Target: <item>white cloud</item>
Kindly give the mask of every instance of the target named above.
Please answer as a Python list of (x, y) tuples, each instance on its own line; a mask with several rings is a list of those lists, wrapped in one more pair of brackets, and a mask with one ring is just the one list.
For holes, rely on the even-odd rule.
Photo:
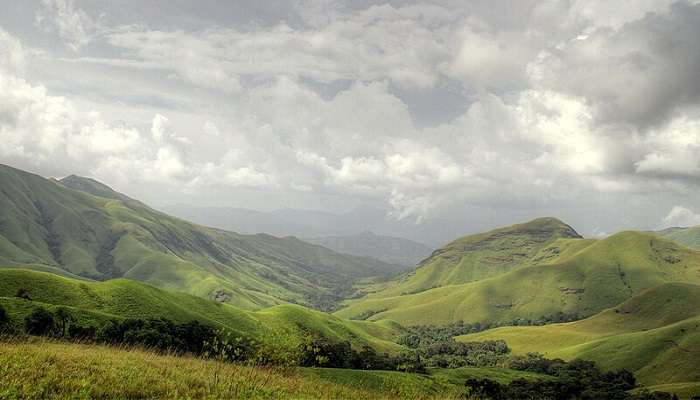
[(57, 33), (59, 37), (65, 41), (67, 46), (74, 51), (78, 51), (82, 47), (86, 45), (90, 42), (100, 29), (100, 19), (94, 19), (81, 9), (76, 7), (74, 0), (42, 0), (40, 9), (37, 12), (35, 18), (35, 25), (48, 33)]
[[(395, 8), (388, 5), (374, 6), (346, 17), (334, 19), (316, 29), (295, 30), (284, 24), (269, 28), (245, 32), (232, 29), (216, 28), (198, 32), (137, 30), (127, 27), (108, 35), (109, 44), (130, 51), (130, 57), (146, 67), (155, 66), (172, 70), (183, 80), (191, 84), (207, 88), (240, 91), (239, 77), (246, 75), (274, 77), (281, 74), (327, 82), (339, 80), (373, 80), (387, 78), (403, 86), (420, 88), (434, 85), (439, 78), (437, 63), (448, 56), (444, 41), (448, 31), (438, 28), (439, 24), (448, 23), (455, 18), (445, 9), (435, 6), (410, 6)], [(123, 60), (98, 60), (94, 62), (123, 63)]]
[(663, 219), (662, 225), (665, 229), (665, 227), (688, 227), (693, 226), (700, 225), (700, 214), (696, 213), (690, 209), (680, 206), (674, 206), (670, 211), (668, 215)]
[(700, 102), (700, 46), (696, 38), (700, 36), (700, 5), (692, 5), (682, 2), (675, 2), (671, 7), (660, 12), (647, 14), (639, 20), (630, 22), (616, 29), (600, 28), (592, 31), (580, 40), (572, 40), (556, 48), (544, 49), (539, 58), (530, 65), (529, 71), (533, 84), (539, 87), (584, 97), (594, 108), (596, 118), (603, 123), (613, 122), (638, 126), (644, 128), (661, 124), (679, 107)]
[[(302, 18), (308, 25), (284, 24), (160, 31), (144, 25), (95, 30), (96, 24), (70, 1), (44, 3), (66, 21), (49, 24), (77, 50), (87, 43), (106, 46), (75, 63), (118, 73), (99, 75), (113, 85), (71, 86), (71, 94), (61, 96), (34, 81), (20, 79), (26, 60), (19, 41), (0, 30), (0, 155), (13, 161), (130, 182), (156, 182), (180, 188), (223, 187), (261, 188), (282, 196), (292, 191), (387, 202), (396, 218), (421, 217), (464, 204), (501, 204), (509, 208), (582, 202), (606, 195), (633, 196), (674, 187), (693, 194), (700, 172), (700, 113), (696, 108), (697, 49), (687, 37), (695, 37), (695, 8), (680, 3), (672, 10), (646, 2), (631, 5), (630, 15), (616, 12), (604, 2), (536, 2), (528, 4), (498, 3), (514, 7), (512, 15), (482, 13), (475, 1), (470, 9), (427, 5), (375, 6), (357, 10), (355, 5), (320, 2)], [(417, 116), (416, 107), (442, 109), (443, 94), (452, 95), (464, 110), (427, 128)], [(135, 76), (174, 89), (117, 93), (116, 87)], [(102, 104), (87, 98), (104, 89)], [(173, 104), (174, 97), (192, 99)], [(679, 45), (666, 50), (666, 42)]]
[(3, 70), (16, 73), (24, 68), (25, 62), (25, 56), (20, 41), (8, 34), (7, 32), (0, 28), (0, 70)]

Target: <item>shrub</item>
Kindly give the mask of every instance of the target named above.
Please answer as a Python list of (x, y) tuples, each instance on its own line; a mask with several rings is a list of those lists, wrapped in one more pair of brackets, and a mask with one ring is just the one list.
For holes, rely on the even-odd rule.
[(25, 317), (25, 329), (27, 333), (34, 335), (38, 335), (42, 336), (52, 334), (55, 328), (55, 323), (53, 314), (42, 307), (38, 307), (33, 309), (31, 313)]
[(5, 309), (1, 304), (0, 307), (0, 332), (4, 331), (7, 324), (8, 325), (9, 323), (9, 318)]
[(25, 288), (19, 288), (16, 293), (15, 296), (15, 297), (25, 299), (31, 301), (32, 299), (27, 289)]

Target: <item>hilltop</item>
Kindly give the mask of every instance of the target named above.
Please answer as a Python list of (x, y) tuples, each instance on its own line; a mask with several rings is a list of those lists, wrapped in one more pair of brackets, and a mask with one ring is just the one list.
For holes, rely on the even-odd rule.
[(375, 297), (387, 297), (417, 293), (433, 288), (466, 283), (497, 276), (510, 271), (560, 256), (571, 247), (576, 248), (587, 243), (574, 229), (555, 218), (540, 218), (523, 224), (519, 224), (459, 238), (436, 250), (426, 259), (421, 262), (416, 270), (396, 279)]
[(104, 280), (122, 277), (150, 283), (161, 288), (182, 291), (249, 309), (256, 309), (287, 302), (303, 304), (324, 308), (332, 307), (342, 297), (352, 292), (352, 283), (360, 279), (377, 276), (387, 277), (402, 271), (404, 267), (371, 259), (346, 255), (290, 237), (279, 238), (268, 235), (243, 235), (197, 225), (161, 213), (94, 180), (73, 176), (58, 182), (0, 164), (0, 266), (18, 266), (95, 280)]

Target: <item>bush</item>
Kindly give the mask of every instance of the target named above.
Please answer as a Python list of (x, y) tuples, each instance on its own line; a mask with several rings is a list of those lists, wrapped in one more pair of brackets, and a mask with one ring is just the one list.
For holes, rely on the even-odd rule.
[(118, 344), (140, 345), (149, 348), (180, 353), (185, 353), (189, 352), (198, 355), (203, 353), (205, 344), (213, 338), (216, 334), (213, 329), (194, 321), (183, 324), (178, 324), (166, 319), (151, 320), (128, 319), (121, 321), (113, 320), (96, 333), (96, 339), (107, 343)]
[(68, 335), (71, 339), (78, 340), (83, 340), (92, 341), (96, 339), (98, 330), (95, 326), (83, 326), (72, 324), (68, 327)]
[(25, 329), (27, 333), (34, 335), (45, 336), (53, 333), (55, 328), (55, 323), (53, 314), (42, 307), (34, 308), (30, 314), (25, 317)]
[(25, 299), (31, 301), (32, 299), (29, 294), (28, 290), (24, 288), (19, 288), (16, 293), (15, 296), (15, 297)]
[(7, 325), (9, 325), (9, 317), (5, 309), (1, 304), (0, 306), (0, 332), (4, 331)]

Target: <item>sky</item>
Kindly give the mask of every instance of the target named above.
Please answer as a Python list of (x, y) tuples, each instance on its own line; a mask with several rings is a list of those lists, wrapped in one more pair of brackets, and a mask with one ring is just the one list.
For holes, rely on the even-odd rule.
[(60, 177), (70, 174), (87, 175), (154, 206), (182, 203), (259, 209), (298, 208), (342, 212), (365, 204), (386, 210), (386, 218), (422, 223), (433, 220), (457, 221), (467, 233), (545, 215), (562, 218), (587, 236), (604, 236), (623, 229), (657, 229), (668, 226), (700, 224), (700, 5), (699, 1), (625, 0), (322, 1), (102, 0), (0, 0), (0, 162), (47, 176)]

